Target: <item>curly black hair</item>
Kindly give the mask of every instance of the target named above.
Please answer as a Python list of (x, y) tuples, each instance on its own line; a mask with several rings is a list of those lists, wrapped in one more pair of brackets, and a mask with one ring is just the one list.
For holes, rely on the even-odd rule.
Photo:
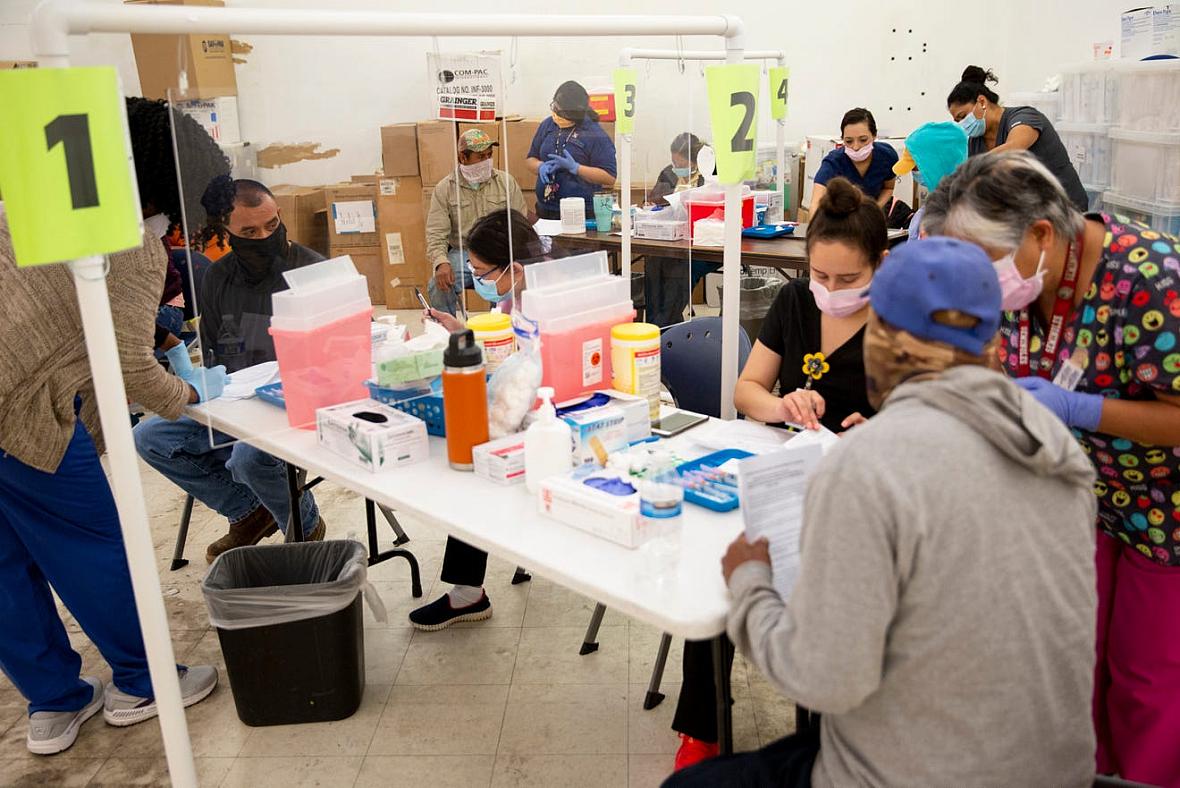
[[(184, 221), (191, 236), (200, 236), (209, 221), (202, 199), (209, 185), (221, 176), (228, 178), (231, 168), (228, 158), (199, 123), (183, 113), (171, 108), (165, 101), (130, 96), (126, 100), (127, 116), (141, 205), (168, 216), (171, 221), (170, 230)], [(173, 145), (174, 128), (181, 173), (178, 179), (177, 160)]]

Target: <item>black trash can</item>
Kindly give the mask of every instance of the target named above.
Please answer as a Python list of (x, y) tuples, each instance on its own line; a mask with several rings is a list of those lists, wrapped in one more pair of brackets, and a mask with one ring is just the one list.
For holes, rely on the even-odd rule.
[(236, 548), (220, 555), (209, 570), (202, 586), (212, 624), (217, 630), (238, 715), (244, 724), (255, 726), (317, 722), (344, 719), (355, 713), (362, 700), (365, 678), (361, 591), (366, 579), (367, 557), (364, 547), (352, 539)]

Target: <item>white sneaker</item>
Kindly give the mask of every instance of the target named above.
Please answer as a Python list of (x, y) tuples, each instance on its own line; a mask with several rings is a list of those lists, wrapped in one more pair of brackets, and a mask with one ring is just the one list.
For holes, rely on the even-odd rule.
[[(154, 698), (145, 698), (130, 695), (119, 690), (112, 683), (107, 685), (104, 707), (104, 719), (108, 724), (118, 727), (124, 727), (140, 723), (155, 718), (158, 714), (157, 705)], [(187, 708), (199, 702), (212, 693), (218, 682), (217, 669), (211, 666), (194, 666), (184, 669), (178, 670), (183, 706)]]
[(84, 676), (83, 680), (93, 688), (92, 700), (79, 711), (43, 711), (35, 712), (29, 716), (27, 743), (27, 747), (30, 752), (40, 755), (52, 755), (65, 751), (75, 743), (81, 726), (103, 707), (104, 699), (103, 686), (98, 678)]

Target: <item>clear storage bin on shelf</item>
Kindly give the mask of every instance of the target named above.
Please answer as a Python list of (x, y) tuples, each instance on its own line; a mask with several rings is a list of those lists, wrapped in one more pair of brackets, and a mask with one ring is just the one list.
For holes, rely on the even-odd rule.
[(609, 274), (608, 256), (605, 251), (591, 253), (562, 258), (552, 261), (535, 263), (525, 266), (526, 291), (571, 284), (582, 279)]
[(1112, 166), (1111, 191), (1138, 200), (1153, 202), (1180, 202), (1180, 133), (1158, 133), (1112, 128), (1110, 132), (1112, 143)]
[(1038, 110), (1054, 123), (1060, 118), (1062, 99), (1061, 92), (1042, 92), (1016, 92), (1007, 94), (1004, 98), (1004, 105), (1010, 107), (1029, 106)]
[(1111, 144), (1109, 134), (1109, 127), (1103, 124), (1089, 124), (1073, 123), (1062, 121), (1055, 126), (1067, 153), (1083, 184), (1089, 184), (1100, 190), (1110, 185), (1111, 161)]
[(1155, 202), (1137, 199), (1114, 192), (1104, 193), (1104, 210), (1109, 214), (1142, 222), (1159, 232), (1180, 236), (1180, 201), (1172, 202)]
[(1082, 183), (1087, 196), (1087, 210), (1091, 212), (1101, 211), (1103, 209), (1104, 199), (1105, 187)]
[(1060, 119), (1065, 122), (1094, 124), (1115, 122), (1119, 93), (1118, 76), (1111, 62), (1098, 62), (1069, 67), (1062, 70), (1061, 105)]
[(1117, 67), (1119, 100), (1116, 123), (1121, 128), (1140, 131), (1180, 133), (1180, 60), (1168, 60), (1120, 63)]

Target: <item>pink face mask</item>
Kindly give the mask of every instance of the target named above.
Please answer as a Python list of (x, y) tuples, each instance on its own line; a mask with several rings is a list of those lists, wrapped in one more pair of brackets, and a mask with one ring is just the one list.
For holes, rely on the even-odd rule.
[(872, 142), (858, 150), (854, 150), (845, 144), (843, 149), (846, 155), (854, 162), (862, 162), (866, 160), (872, 155), (873, 149)]
[(811, 280), (809, 286), (811, 292), (820, 311), (832, 317), (839, 318), (851, 315), (863, 308), (869, 303), (867, 288), (855, 288), (830, 291), (816, 280)]
[(1027, 279), (1023, 278), (1015, 264), (1015, 251), (992, 263), (998, 276), (1002, 297), (1001, 307), (1005, 311), (1015, 311), (1022, 310), (1037, 299), (1042, 291), (1045, 272), (1043, 268), (1044, 252), (1042, 252), (1034, 275)]

